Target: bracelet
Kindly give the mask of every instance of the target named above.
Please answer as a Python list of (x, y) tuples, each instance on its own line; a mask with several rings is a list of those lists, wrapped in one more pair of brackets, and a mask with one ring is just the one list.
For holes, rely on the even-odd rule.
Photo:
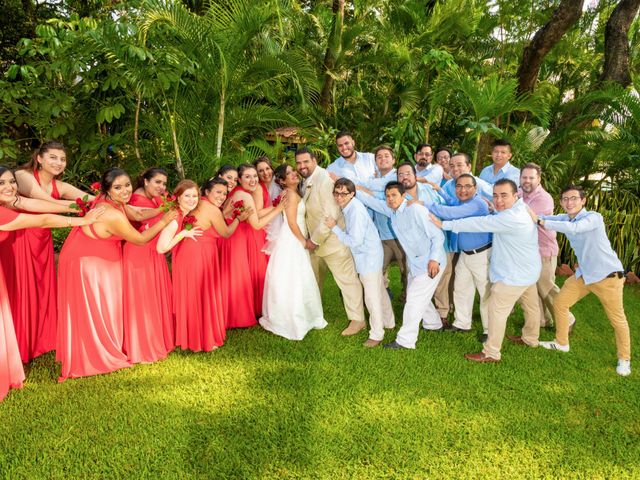
[(72, 227), (72, 223), (71, 218), (67, 218), (67, 225), (70, 229)]

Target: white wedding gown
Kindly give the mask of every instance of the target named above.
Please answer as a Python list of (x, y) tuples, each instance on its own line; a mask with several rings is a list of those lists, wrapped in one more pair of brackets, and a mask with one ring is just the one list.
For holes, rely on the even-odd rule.
[[(263, 328), (277, 335), (293, 340), (301, 340), (310, 329), (323, 329), (328, 323), (324, 320), (320, 294), (311, 265), (309, 253), (291, 231), (283, 212), (278, 233), (270, 232), (270, 257), (266, 274), (262, 309), (263, 315), (258, 322)], [(307, 229), (305, 223), (305, 208), (303, 200), (299, 201), (297, 212), (297, 223), (303, 235), (307, 237)]]

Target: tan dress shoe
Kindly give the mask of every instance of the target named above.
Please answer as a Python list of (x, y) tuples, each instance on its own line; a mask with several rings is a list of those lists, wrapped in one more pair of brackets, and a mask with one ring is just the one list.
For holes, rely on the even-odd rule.
[(482, 352), (478, 352), (480, 353), (469, 353), (464, 355), (464, 357), (468, 360), (481, 363), (496, 363), (500, 362), (500, 360), (492, 358), (493, 357), (484, 356), (486, 355)]
[(340, 334), (343, 336), (349, 336), (354, 335), (365, 329), (366, 325), (366, 322), (362, 321), (350, 321), (350, 323), (348, 327)]
[(377, 346), (382, 342), (380, 341), (379, 341), (371, 339), (367, 339), (364, 343), (363, 345), (368, 348), (373, 348)]

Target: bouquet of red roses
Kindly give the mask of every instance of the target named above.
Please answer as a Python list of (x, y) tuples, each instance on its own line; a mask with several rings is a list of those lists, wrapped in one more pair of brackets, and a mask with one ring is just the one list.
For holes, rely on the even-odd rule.
[(71, 208), (77, 211), (78, 216), (83, 217), (92, 209), (95, 203), (88, 200), (88, 195), (85, 195), (81, 198), (76, 198), (75, 202), (70, 205), (70, 209)]
[(234, 217), (237, 217), (245, 211), (246, 207), (244, 205), (244, 200), (240, 200), (233, 203), (233, 209), (234, 207), (233, 213)]
[(197, 219), (192, 215), (188, 215), (183, 218), (182, 225), (183, 229), (188, 231), (192, 230), (194, 226), (197, 222)]
[(165, 213), (172, 209), (177, 207), (177, 200), (175, 196), (171, 194), (166, 196), (166, 194), (155, 198), (156, 203), (161, 210)]

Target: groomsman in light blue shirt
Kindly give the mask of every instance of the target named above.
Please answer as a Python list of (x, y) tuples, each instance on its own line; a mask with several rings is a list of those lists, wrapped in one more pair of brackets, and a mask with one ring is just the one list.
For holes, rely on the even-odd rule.
[[(500, 179), (494, 186), (494, 206), (497, 214), (441, 222), (443, 229), (455, 232), (493, 232), (492, 249), (489, 272), (492, 285), (488, 302), (489, 319), (488, 336), (482, 352), (464, 355), (467, 359), (478, 362), (499, 362), (501, 358), (501, 346), (505, 334), (507, 319), (516, 302), (520, 303), (524, 311), (525, 321), (521, 336), (508, 336), (512, 342), (537, 348), (540, 324), (540, 312), (536, 284), (541, 272), (541, 261), (538, 247), (537, 226), (533, 221), (524, 202), (518, 198), (516, 184), (508, 179)], [(437, 219), (433, 217), (434, 222), (439, 223)]]
[(554, 301), (554, 315), (556, 322), (556, 340), (547, 342), (539, 342), (544, 348), (566, 352), (569, 352), (569, 308), (589, 293), (593, 293), (598, 297), (615, 332), (618, 360), (617, 373), (622, 376), (628, 376), (631, 372), (630, 360), (631, 348), (629, 328), (623, 306), (624, 268), (616, 253), (612, 248), (607, 235), (602, 215), (597, 212), (589, 211), (585, 208), (586, 200), (584, 191), (580, 186), (570, 185), (561, 192), (561, 204), (566, 213), (553, 216), (540, 216), (532, 215), (539, 225), (546, 229), (564, 233), (575, 252), (579, 265), (574, 275), (567, 279)]
[(346, 227), (344, 231), (337, 225), (336, 219), (328, 216), (325, 220), (325, 225), (333, 231), (341, 242), (348, 247), (351, 251), (360, 280), (364, 288), (364, 294), (365, 304), (369, 312), (370, 332), (368, 340), (364, 343), (364, 347), (375, 347), (380, 344), (384, 336), (384, 328), (395, 328), (395, 319), (390, 300), (384, 285), (383, 274), (383, 247), (376, 228), (365, 206), (355, 197), (356, 191), (355, 185), (350, 179), (342, 178), (335, 182), (333, 193), (336, 202), (342, 210)]
[(372, 153), (358, 152), (355, 149), (355, 143), (351, 134), (345, 131), (341, 131), (336, 136), (336, 146), (341, 156), (329, 165), (326, 170), (334, 181), (340, 178), (347, 178), (357, 183), (368, 179), (374, 176), (376, 171), (374, 155)]
[(520, 180), (520, 170), (509, 162), (512, 157), (512, 148), (510, 143), (506, 140), (496, 140), (493, 144), (492, 152), (491, 154), (493, 163), (482, 170), (480, 174), (481, 179), (491, 184), (496, 184), (497, 180), (506, 179), (512, 180), (518, 187)]
[(404, 197), (405, 189), (401, 182), (389, 182), (385, 189), (386, 203), (365, 193), (358, 193), (364, 204), (370, 208), (391, 217), (393, 228), (405, 252), (409, 269), (407, 296), (403, 314), (403, 322), (395, 341), (384, 346), (393, 349), (414, 349), (418, 336), (421, 321), (426, 330), (439, 330), (443, 327), (440, 317), (431, 300), (446, 264), (446, 257), (444, 249), (444, 234), (428, 219), (429, 211), (425, 207), (417, 203), (409, 205)]

